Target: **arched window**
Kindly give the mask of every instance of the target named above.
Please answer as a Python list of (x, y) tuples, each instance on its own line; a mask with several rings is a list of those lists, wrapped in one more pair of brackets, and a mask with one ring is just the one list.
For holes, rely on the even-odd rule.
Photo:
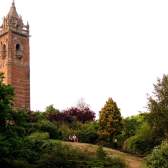
[(21, 59), (23, 55), (23, 53), (22, 46), (20, 44), (16, 44), (16, 57), (19, 59)]
[(16, 51), (20, 50), (20, 44), (16, 44)]

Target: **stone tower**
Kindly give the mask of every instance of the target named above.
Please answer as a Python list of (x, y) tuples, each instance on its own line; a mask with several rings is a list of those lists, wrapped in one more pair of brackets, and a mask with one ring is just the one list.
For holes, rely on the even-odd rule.
[(15, 4), (13, 0), (12, 5), (6, 17), (4, 17), (2, 25), (0, 28), (0, 72), (3, 72), (5, 77), (4, 82), (4, 83), (12, 85), (14, 88), (15, 93), (14, 106), (16, 108), (23, 108), (29, 110), (30, 110), (30, 72), (29, 61), (30, 63), (29, 56), (29, 25), (24, 25), (23, 21), (21, 16), (19, 16), (16, 10)]

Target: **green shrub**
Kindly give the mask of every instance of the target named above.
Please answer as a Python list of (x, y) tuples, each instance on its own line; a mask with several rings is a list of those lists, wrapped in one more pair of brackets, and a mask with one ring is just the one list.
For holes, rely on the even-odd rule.
[(104, 160), (106, 158), (106, 154), (105, 151), (104, 151), (102, 146), (98, 146), (96, 153), (97, 159)]
[(59, 129), (58, 129), (60, 133), (61, 131), (62, 139), (66, 141), (69, 139), (69, 136), (75, 134), (76, 136), (76, 130), (71, 128), (70, 127), (69, 125), (65, 123), (61, 123), (59, 126)]
[(120, 147), (120, 149), (123, 145), (124, 141), (131, 137), (132, 136), (134, 136), (141, 126), (145, 121), (146, 117), (146, 113), (142, 113), (137, 115), (129, 117), (128, 117), (124, 119), (123, 120), (123, 127), (120, 134), (119, 133), (116, 137), (118, 141), (117, 142), (117, 147)]
[(143, 154), (146, 150), (146, 141), (143, 140), (145, 139), (141, 139), (141, 137), (136, 135), (131, 137), (126, 141), (125, 141), (123, 149), (128, 152), (138, 154)]
[(28, 111), (24, 110), (19, 110), (12, 112), (13, 121), (14, 120), (16, 125), (19, 126), (23, 126), (28, 122), (29, 118), (29, 116)]
[(28, 137), (29, 139), (34, 140), (45, 140), (49, 139), (49, 133), (47, 132), (35, 132), (33, 133), (29, 136)]
[(34, 168), (34, 166), (27, 163), (26, 161), (22, 160), (17, 160), (3, 159), (5, 160), (0, 160), (0, 165), (5, 168)]
[[(100, 168), (104, 167), (108, 168), (122, 168), (124, 167), (124, 163), (120, 160), (118, 160), (114, 158), (108, 158), (104, 156), (102, 149), (100, 149), (97, 155), (98, 157), (91, 155), (90, 155), (86, 152), (81, 152), (80, 150), (71, 148), (69, 146), (61, 144), (60, 142), (53, 140), (43, 140), (47, 137), (49, 137), (48, 133), (33, 133), (32, 135), (27, 138), (12, 138), (5, 140), (3, 136), (1, 136), (0, 143), (0, 148), (1, 148), (0, 153), (0, 164), (2, 167), (11, 168), (46, 168), (56, 168), (60, 167), (67, 168), (87, 168), (96, 167)], [(100, 159), (103, 158), (105, 159)]]
[(43, 121), (39, 121), (37, 124), (38, 129), (45, 132), (48, 132), (51, 139), (62, 139), (62, 137), (61, 132), (60, 132), (55, 124), (47, 120), (41, 120)]
[(149, 153), (154, 146), (153, 141), (153, 137), (151, 129), (148, 123), (144, 123), (141, 127), (137, 132), (136, 135), (133, 136), (129, 138), (124, 142), (123, 149), (124, 150), (131, 153), (140, 154), (145, 154)]
[(88, 122), (90, 123), (82, 124), (80, 129), (78, 130), (77, 135), (80, 141), (80, 142), (89, 143), (95, 144), (97, 142), (98, 138), (98, 133), (97, 135), (98, 127), (98, 123), (96, 122)]
[(9, 130), (8, 128), (8, 132), (7, 130), (9, 136), (9, 133), (11, 137), (12, 133), (14, 135), (15, 133), (16, 136), (23, 137), (26, 135), (26, 129), (24, 127), (20, 126), (11, 126)]
[(126, 165), (124, 161), (117, 157), (106, 157), (104, 160), (100, 159), (96, 159), (90, 160), (86, 163), (88, 163), (88, 167), (90, 168), (94, 167), (92, 168), (126, 168)]
[(146, 164), (147, 168), (168, 168), (168, 141), (164, 141), (160, 146), (154, 148), (154, 149), (151, 154), (147, 156), (146, 160)]
[[(14, 160), (19, 161), (31, 161), (36, 160), (39, 158), (40, 152), (39, 154), (40, 148), (38, 147), (42, 145), (40, 144), (39, 146), (36, 140), (32, 141), (28, 139), (25, 140), (24, 138), (16, 137), (11, 137), (7, 139), (6, 140), (6, 136), (5, 139), (1, 139), (0, 142), (0, 159), (1, 163), (8, 165), (9, 163), (12, 164)], [(3, 167), (5, 167), (4, 165)]]

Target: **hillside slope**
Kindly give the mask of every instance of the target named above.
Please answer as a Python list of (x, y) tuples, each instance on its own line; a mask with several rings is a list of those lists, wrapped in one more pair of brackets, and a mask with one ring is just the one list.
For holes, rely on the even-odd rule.
[[(128, 168), (142, 168), (143, 159), (139, 157), (135, 156), (122, 152), (112, 149), (104, 147), (103, 149), (106, 151), (109, 156), (110, 156), (114, 155), (119, 157), (123, 159), (124, 159), (128, 166)], [(90, 154), (91, 154), (95, 155), (97, 147), (97, 145), (88, 144), (84, 143), (68, 142), (64, 142), (65, 144), (70, 145), (74, 148), (77, 148), (81, 150), (81, 151), (88, 152)]]

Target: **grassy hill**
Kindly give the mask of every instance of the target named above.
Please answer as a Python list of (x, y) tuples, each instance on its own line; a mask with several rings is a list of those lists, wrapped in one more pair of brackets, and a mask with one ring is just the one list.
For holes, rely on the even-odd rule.
[[(105, 148), (103, 148), (105, 152), (106, 152), (108, 156), (113, 157), (111, 156), (115, 157), (119, 157), (124, 160), (125, 160), (125, 161), (128, 166), (128, 168), (142, 168), (143, 163), (143, 159), (139, 157), (135, 156), (125, 153), (112, 149), (104, 147)], [(62, 142), (64, 143), (71, 146), (75, 149), (76, 148), (91, 155), (95, 155), (96, 154), (96, 150), (98, 146), (96, 145), (88, 144), (84, 143), (68, 142)]]

